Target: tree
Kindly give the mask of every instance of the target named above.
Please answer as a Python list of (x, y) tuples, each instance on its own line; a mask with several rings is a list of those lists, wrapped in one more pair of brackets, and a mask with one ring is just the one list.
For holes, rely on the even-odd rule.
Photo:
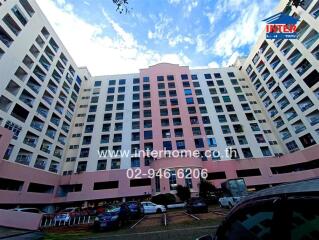
[(289, 6), (295, 6), (297, 8), (299, 6), (303, 6), (304, 4), (304, 0), (289, 0), (288, 4), (286, 5)]
[(125, 14), (129, 13), (130, 10), (128, 6), (128, 0), (112, 0), (115, 5), (117, 6), (117, 10), (120, 14), (125, 13)]
[(181, 202), (182, 200), (183, 202), (188, 200), (191, 196), (190, 190), (189, 188), (185, 186), (186, 187), (179, 185), (176, 188), (177, 193), (176, 195), (180, 198)]
[(199, 196), (205, 199), (206, 199), (211, 196), (211, 194), (215, 192), (216, 191), (216, 187), (209, 182), (205, 180), (204, 180), (199, 183)]

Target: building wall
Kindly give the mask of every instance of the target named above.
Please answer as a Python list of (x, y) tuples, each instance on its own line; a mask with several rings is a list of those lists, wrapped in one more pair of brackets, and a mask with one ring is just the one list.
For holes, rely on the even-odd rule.
[[(252, 187), (274, 184), (318, 176), (319, 163), (317, 159), (319, 135), (318, 125), (319, 121), (318, 101), (319, 85), (314, 79), (318, 79), (318, 38), (307, 42), (318, 29), (317, 18), (310, 14), (319, 7), (317, 1), (306, 1), (307, 10), (293, 8), (290, 14), (297, 13), (300, 17), (300, 25), (308, 23), (309, 27), (298, 40), (292, 42), (292, 49), (284, 56), (282, 51), (289, 41), (277, 42), (266, 40), (264, 31), (246, 60), (239, 60), (234, 67), (209, 69), (192, 69), (174, 64), (160, 63), (131, 74), (92, 77), (87, 68), (78, 68), (34, 0), (29, 0), (30, 6), (23, 6), (16, 0), (0, 4), (0, 14), (10, 22), (14, 21), (13, 30), (8, 27), (4, 20), (0, 21), (0, 31), (9, 37), (9, 42), (0, 40), (0, 69), (2, 80), (0, 88), (0, 136), (0, 154), (3, 158), (0, 163), (0, 204), (46, 204), (152, 195), (160, 193), (175, 192), (176, 185), (191, 185), (193, 195), (197, 195), (199, 179), (194, 177), (190, 180), (178, 177), (179, 169), (208, 170), (208, 180), (219, 187), (221, 182), (231, 178), (244, 177), (247, 184)], [(200, 157), (158, 157), (148, 158), (131, 155), (134, 149), (162, 151), (165, 147), (174, 150), (199, 150)], [(203, 152), (216, 150), (223, 154), (227, 147), (237, 151), (237, 156), (230, 159), (225, 156), (204, 158)], [(150, 172), (158, 172), (166, 169), (170, 170), (171, 178), (147, 179)], [(99, 156), (98, 150), (124, 150), (127, 156)], [(301, 75), (296, 71), (305, 58), (312, 66)], [(141, 168), (141, 180), (129, 179), (127, 175), (132, 168), (135, 173)], [(288, 58), (297, 48), (302, 56), (291, 65)], [(23, 24), (11, 10), (16, 6), (27, 22)], [(292, 91), (297, 85), (305, 92), (293, 99)], [(47, 117), (43, 116), (38, 112), (39, 105), (47, 109)], [(292, 107), (297, 115), (289, 120), (287, 112)], [(44, 142), (51, 144), (50, 152), (45, 152), (42, 146)], [(285, 66), (288, 71), (281, 76), (277, 71)], [(304, 101), (308, 97), (313, 105), (304, 107)], [(290, 86), (287, 81), (289, 73), (295, 80)], [(270, 73), (264, 81), (262, 75), (267, 68)], [(55, 137), (49, 136), (48, 129), (55, 129)], [(274, 53), (269, 59), (265, 58), (271, 48)], [(286, 2), (281, 2), (277, 10), (283, 10)], [(46, 74), (43, 78), (34, 72), (39, 70)], [(57, 125), (52, 120), (53, 115), (60, 121)], [(36, 127), (39, 123), (43, 124), (42, 130)], [(278, 58), (277, 66), (270, 65)], [(54, 55), (51, 60), (48, 48)]]

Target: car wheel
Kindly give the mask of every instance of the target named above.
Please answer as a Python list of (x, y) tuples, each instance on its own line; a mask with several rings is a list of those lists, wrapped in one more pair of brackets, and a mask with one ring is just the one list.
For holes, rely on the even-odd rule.
[(161, 209), (157, 209), (156, 212), (157, 213), (162, 213), (162, 210)]

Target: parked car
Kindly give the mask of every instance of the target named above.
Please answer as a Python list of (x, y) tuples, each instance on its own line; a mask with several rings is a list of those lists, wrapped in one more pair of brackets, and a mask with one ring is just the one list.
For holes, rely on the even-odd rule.
[(121, 206), (119, 207), (115, 207), (111, 209), (109, 209), (105, 212), (98, 215), (95, 219), (94, 224), (93, 226), (95, 230), (100, 230), (118, 228), (127, 223), (130, 218), (130, 211), (129, 207), (125, 204), (121, 204)]
[(252, 194), (246, 197), (233, 208), (222, 223), (218, 228), (215, 235), (208, 235), (198, 238), (198, 240), (293, 240), (317, 240), (319, 235), (318, 229), (319, 223), (319, 179), (314, 179), (279, 185), (274, 187), (262, 190)]
[(15, 208), (11, 210), (16, 211), (23, 212), (36, 213), (42, 214), (45, 213), (40, 210), (36, 208)]
[(144, 209), (144, 213), (146, 214), (155, 213), (159, 213), (166, 212), (166, 210), (165, 206), (161, 205), (158, 205), (154, 203), (149, 201), (144, 201), (146, 202), (141, 202), (142, 205)]
[(73, 221), (71, 220), (79, 216), (81, 216), (81, 209), (77, 207), (69, 207), (71, 208), (66, 208), (63, 210), (58, 212), (54, 218), (54, 221), (57, 223), (61, 222), (66, 223)]
[(128, 201), (130, 202), (126, 202), (126, 203), (130, 210), (131, 214), (131, 218), (135, 219), (138, 218), (142, 217), (144, 214), (144, 209), (141, 203), (137, 201)]
[(223, 208), (229, 208), (229, 209), (231, 208), (243, 198), (241, 197), (223, 197), (219, 198), (218, 202), (220, 207)]
[(203, 213), (203, 212), (207, 213), (208, 211), (208, 206), (204, 200), (203, 198), (198, 197), (194, 197), (190, 199), (189, 199), (186, 205), (186, 211), (189, 213)]

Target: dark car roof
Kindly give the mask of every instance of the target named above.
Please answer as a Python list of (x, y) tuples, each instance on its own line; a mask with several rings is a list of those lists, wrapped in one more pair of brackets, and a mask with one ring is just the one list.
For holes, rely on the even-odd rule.
[(319, 194), (319, 178), (314, 178), (316, 179), (311, 179), (305, 180), (289, 183), (283, 184), (265, 189), (259, 191), (247, 196), (243, 199), (243, 201), (247, 201), (255, 199), (272, 197), (273, 196), (288, 195), (286, 196), (293, 195), (300, 195)]

